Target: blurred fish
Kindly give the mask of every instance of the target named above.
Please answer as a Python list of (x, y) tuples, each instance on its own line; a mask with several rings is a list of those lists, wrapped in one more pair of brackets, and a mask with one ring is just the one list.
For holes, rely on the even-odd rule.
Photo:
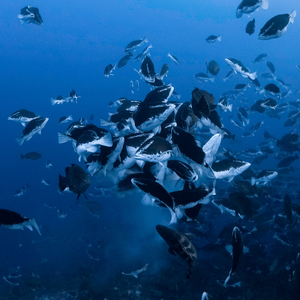
[(266, 62), (266, 63), (268, 67), (273, 74), (275, 74), (275, 70), (276, 72), (275, 67), (273, 63), (269, 61)]
[(143, 272), (147, 270), (148, 264), (145, 265), (145, 266), (140, 269), (139, 269), (135, 271), (133, 271), (129, 273), (122, 272), (123, 275), (134, 276), (136, 278), (138, 278), (138, 275)]
[(49, 159), (46, 163), (46, 168), (50, 169), (48, 168), (52, 167), (52, 163)]
[(237, 18), (241, 18), (243, 14), (250, 14), (257, 10), (260, 7), (265, 10), (268, 9), (268, 0), (242, 0), (242, 1), (237, 8), (236, 12), (236, 16)]
[(211, 74), (215, 76), (219, 73), (220, 69), (220, 68), (218, 64), (215, 60), (213, 60), (208, 63), (206, 62), (207, 69), (207, 73), (209, 72)]
[(99, 202), (95, 201), (88, 201), (90, 202), (86, 202), (80, 203), (80, 206), (86, 208), (89, 212), (90, 213), (94, 216), (98, 218), (100, 218), (103, 213), (102, 212), (102, 206)]
[(70, 121), (73, 121), (72, 115), (68, 116), (69, 117), (65, 116), (64, 116), (59, 119), (58, 123), (59, 125), (62, 124), (66, 123)]
[(84, 172), (84, 170), (79, 166), (75, 164), (71, 164), (71, 167), (68, 167), (65, 169), (66, 177), (63, 177), (63, 176), (59, 174), (59, 186), (61, 191), (63, 191), (69, 188), (69, 190), (76, 194), (78, 194), (77, 199), (79, 198), (81, 194), (84, 194), (87, 189), (90, 185), (90, 179), (88, 178), (88, 174)]
[(159, 234), (165, 241), (169, 246), (169, 253), (176, 256), (176, 254), (182, 259), (187, 262), (189, 267), (188, 271), (187, 278), (188, 279), (194, 271), (196, 267), (197, 259), (197, 252), (193, 244), (189, 240), (186, 235), (165, 226), (161, 225), (156, 225), (156, 229)]
[(253, 60), (255, 61), (252, 61), (253, 63), (254, 64), (264, 61), (264, 59), (269, 55), (264, 53), (259, 55)]
[(107, 77), (115, 75), (113, 74), (112, 73), (114, 69), (115, 71), (116, 63), (115, 65), (109, 64), (105, 67), (104, 72), (104, 76)]
[(215, 36), (217, 35), (211, 35), (207, 37), (206, 40), (207, 43), (213, 43), (217, 41), (221, 41), (221, 35)]
[(62, 104), (67, 101), (66, 100), (66, 99), (60, 95), (59, 95), (54, 99), (55, 98), (51, 98), (51, 104), (53, 105), (58, 104)]
[(21, 9), (21, 11), (18, 17), (20, 20), (21, 24), (26, 23), (26, 24), (30, 24), (30, 23), (38, 25), (43, 26), (43, 21), (38, 8), (34, 7), (32, 7), (28, 5)]
[(41, 158), (43, 156), (40, 153), (36, 152), (30, 152), (25, 154), (23, 154), (25, 155), (21, 154), (21, 159), (26, 159), (37, 160)]
[(50, 184), (48, 180), (41, 179), (43, 180), (40, 182), (47, 186), (50, 186)]
[(258, 38), (262, 40), (267, 40), (280, 37), (281, 36), (287, 31), (287, 26), (288, 28), (289, 23), (294, 23), (294, 19), (296, 15), (296, 11), (294, 10), (289, 14), (284, 14), (278, 15), (272, 18), (264, 25), (260, 31)]
[(254, 20), (248, 22), (245, 30), (247, 34), (252, 35), (255, 31), (255, 19), (252, 19)]
[(163, 80), (164, 76), (167, 76), (167, 74), (169, 71), (169, 65), (167, 64), (163, 64), (163, 65), (159, 74), (156, 75), (157, 78), (161, 80)]
[(233, 69), (231, 69), (223, 79), (224, 82), (233, 76), (235, 73)]
[(117, 67), (120, 68), (124, 67), (128, 62), (131, 58), (132, 56), (132, 55), (129, 51), (129, 53), (119, 60)]
[(28, 227), (32, 232), (32, 227), (34, 227), (38, 232), (41, 235), (39, 228), (34, 218), (29, 219), (29, 218), (24, 217), (17, 213), (16, 212), (4, 209), (0, 209), (0, 226), (10, 229), (22, 229), (23, 231), (24, 227)]
[(200, 82), (210, 82), (208, 81), (214, 82), (215, 77), (214, 79), (214, 77), (209, 77), (207, 74), (203, 73), (199, 72), (201, 73), (197, 73), (195, 76), (196, 79)]
[(143, 45), (144, 43), (148, 43), (148, 41), (146, 37), (145, 38), (141, 38), (137, 40), (135, 40), (129, 43), (125, 48), (125, 52), (129, 52), (134, 51), (139, 47)]
[(278, 172), (270, 170), (263, 170), (254, 178), (253, 176), (251, 179), (251, 185), (264, 185), (271, 180), (275, 178), (278, 174)]

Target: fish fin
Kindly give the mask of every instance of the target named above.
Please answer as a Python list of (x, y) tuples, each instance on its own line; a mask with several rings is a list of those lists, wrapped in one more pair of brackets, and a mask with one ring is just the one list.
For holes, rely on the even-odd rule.
[(251, 177), (251, 185), (252, 187), (255, 183), (255, 178), (253, 177)]
[(41, 233), (39, 227), (36, 222), (35, 218), (31, 218), (33, 219), (30, 219), (30, 222), (33, 227), (38, 231), (39, 235), (41, 235)]
[(224, 283), (224, 287), (226, 287), (228, 282), (230, 279), (231, 275), (231, 271), (230, 271), (228, 276), (225, 280)]
[(268, 8), (268, 0), (262, 0), (261, 7), (262, 9), (267, 10)]
[(56, 99), (51, 98), (51, 104), (52, 106), (56, 104), (57, 103)]
[(221, 41), (221, 35), (219, 35), (217, 39), (219, 41)]
[(63, 177), (60, 173), (59, 176), (59, 187), (61, 191), (64, 191), (68, 186), (68, 182), (66, 177)]
[(26, 227), (31, 231), (33, 231), (33, 229), (31, 225), (31, 224), (26, 225)]
[(25, 123), (21, 123), (23, 127), (24, 125), (24, 128), (26, 124)]
[(87, 197), (85, 193), (82, 194), (85, 196), (85, 197), (87, 201)]
[(17, 143), (21, 146), (23, 144), (24, 140), (24, 138), (20, 137), (22, 138), (17, 138), (15, 139)]
[(77, 201), (75, 202), (80, 202), (78, 200), (81, 194), (82, 193), (79, 193), (76, 199)]
[(296, 12), (297, 11), (293, 10), (290, 15), (290, 22), (293, 23), (294, 23), (294, 19), (296, 16)]
[(108, 133), (104, 135), (101, 139), (101, 145), (108, 147), (112, 147), (113, 144), (112, 140), (112, 136), (110, 132), (108, 132)]
[(58, 143), (61, 144), (65, 143), (69, 141), (73, 141), (71, 140), (73, 139), (66, 134), (59, 132), (58, 133)]

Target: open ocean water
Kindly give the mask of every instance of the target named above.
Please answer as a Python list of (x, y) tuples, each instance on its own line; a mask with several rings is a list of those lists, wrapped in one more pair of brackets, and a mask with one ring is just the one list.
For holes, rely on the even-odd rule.
[[(295, 12), (300, 12), (300, 2), (296, 0), (285, 1), (269, 0), (268, 7), (237, 18), (235, 13), (241, 1), (201, 0), (176, 0), (44, 1), (33, 0), (29, 3), (17, 0), (0, 2), (0, 24), (1, 108), (0, 112), (1, 142), (1, 209), (11, 210), (29, 218), (34, 217), (42, 235), (35, 230), (10, 230), (1, 226), (0, 299), (66, 299), (97, 299), (186, 300), (203, 299), (217, 300), (300, 299), (300, 231), (299, 147), (300, 87), (300, 28), (297, 14), (281, 37), (265, 40), (258, 39), (261, 28), (274, 16), (288, 14), (270, 26), (279, 26)], [(115, 173), (116, 162), (122, 161), (121, 153), (107, 154), (114, 161), (103, 167), (107, 171), (94, 175), (88, 174), (91, 183), (84, 195), (62, 192), (59, 186), (59, 174), (65, 177), (65, 169), (75, 163), (88, 173), (83, 156), (79, 162), (76, 150), (78, 142), (58, 143), (58, 132), (65, 133), (71, 122), (84, 118), (89, 123), (109, 131), (115, 140), (125, 139), (132, 132), (136, 109), (127, 124), (130, 131), (120, 137), (115, 126), (104, 127), (100, 120), (108, 120), (120, 105), (115, 102), (122, 97), (142, 101), (155, 87), (149, 83), (156, 75), (141, 77), (141, 60), (133, 61), (150, 44), (148, 55), (158, 75), (163, 64), (168, 64), (169, 70), (162, 83), (177, 91), (167, 99), (175, 116), (181, 104), (190, 101), (195, 87), (214, 95), (215, 103), (202, 102), (211, 115), (216, 113), (222, 126), (213, 125), (201, 108), (189, 105), (185, 121), (191, 127), (182, 129), (198, 141), (189, 146), (197, 151), (216, 133), (220, 142), (211, 160), (200, 163), (182, 153), (171, 137), (164, 138), (172, 148), (171, 157), (152, 164), (153, 183), (148, 194), (158, 194), (154, 203), (137, 187), (121, 192), (118, 184), (126, 175), (137, 172), (146, 174), (146, 169), (135, 166)], [(177, 223), (170, 224), (170, 207), (163, 202), (159, 187), (165, 187), (167, 198), (176, 196), (170, 192), (183, 190), (184, 181), (166, 166), (168, 160), (184, 161), (197, 172), (198, 180), (184, 189), (214, 191), (215, 195), (202, 205), (199, 214), (191, 221), (177, 212)], [(21, 137), (24, 127), (19, 123), (7, 119), (21, 108), (50, 119), (42, 130), (20, 146), (15, 139)], [(155, 229), (159, 223), (181, 233), (194, 247), (198, 259), (194, 260), (189, 255), (191, 248), (184, 248), (186, 262), (177, 251), (181, 240), (167, 244)], [(252, 175), (235, 174), (231, 177), (219, 178), (213, 164), (225, 159), (252, 164), (245, 172), (253, 171)], [(18, 14), (27, 6), (38, 8), (44, 25), (21, 23)], [(246, 75), (236, 74), (224, 81), (225, 76), (231, 69), (226, 62), (227, 58), (239, 60), (249, 71)], [(236, 225), (242, 236), (243, 253), (230, 255), (230, 246), (236, 247), (232, 233)], [(125, 48), (131, 41), (145, 42), (132, 51), (128, 63), (118, 68), (119, 61), (126, 55)], [(266, 178), (257, 184), (253, 182), (260, 172), (266, 170), (273, 173), (275, 178)], [(228, 200), (233, 213), (217, 208), (213, 201)], [(220, 69), (216, 76), (207, 71), (207, 64), (214, 60)], [(38, 152), (43, 157), (36, 159), (21, 159), (22, 154)], [(244, 29), (255, 17), (255, 32), (249, 36)], [(232, 107), (226, 112), (218, 103), (223, 96)], [(104, 76), (104, 69), (109, 64), (116, 65), (110, 77)], [(197, 73), (204, 73), (215, 81), (196, 80)], [(281, 90), (273, 95), (266, 91), (268, 83)], [(73, 121), (58, 125), (59, 118), (72, 115)], [(223, 284), (236, 260), (238, 264), (227, 284)], [(253, 85), (248, 75), (255, 73), (261, 86)], [(59, 96), (63, 97), (63, 103), (52, 105), (51, 100)], [(211, 43), (205, 41), (212, 34), (221, 39)], [(79, 97), (65, 101), (73, 89)], [(268, 54), (261, 62), (252, 63), (261, 54)], [(104, 145), (88, 152), (104, 153)], [(188, 263), (196, 263), (188, 279)], [(159, 136), (159, 126), (148, 130)], [(163, 179), (155, 172), (157, 168), (163, 170)], [(252, 106), (259, 100), (260, 113)], [(245, 85), (242, 91), (235, 89), (237, 84)], [(185, 201), (190, 201), (191, 195), (186, 190)], [(141, 200), (150, 202), (157, 205), (142, 205)], [(151, 104), (142, 116), (153, 111)], [(169, 133), (175, 135), (177, 122)], [(290, 158), (279, 167), (278, 163), (285, 158)], [(270, 63), (276, 68), (274, 74), (269, 67)], [(246, 112), (246, 117), (237, 114), (242, 110)], [(0, 224), (4, 225), (3, 216), (0, 212)], [(275, 100), (271, 106), (264, 99)], [(168, 54), (178, 59), (178, 65)], [(159, 119), (154, 114), (150, 120)], [(182, 145), (189, 141), (183, 138)]]

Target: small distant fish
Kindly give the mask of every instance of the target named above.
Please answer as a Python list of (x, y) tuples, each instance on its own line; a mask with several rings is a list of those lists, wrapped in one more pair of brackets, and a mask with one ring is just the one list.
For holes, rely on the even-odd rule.
[(223, 79), (224, 82), (233, 76), (235, 73), (233, 69), (231, 69)]
[(264, 53), (259, 55), (253, 60), (255, 61), (252, 61), (254, 65), (255, 64), (261, 62), (269, 55)]
[(34, 218), (29, 219), (29, 218), (24, 217), (17, 213), (16, 212), (4, 209), (0, 209), (0, 226), (10, 229), (22, 229), (25, 227), (29, 228), (32, 232), (32, 227), (34, 227), (38, 232), (41, 235), (39, 228)]
[(173, 55), (172, 56), (169, 52), (167, 56), (171, 58), (177, 65), (179, 65), (179, 61), (177, 57)]
[(50, 169), (48, 168), (52, 167), (52, 163), (49, 159), (46, 163), (46, 168)]
[(125, 48), (125, 52), (130, 52), (134, 51), (139, 47), (143, 45), (144, 43), (148, 43), (148, 41), (146, 37), (145, 38), (141, 38), (137, 40), (135, 40), (129, 43)]
[(59, 125), (62, 124), (66, 123), (70, 121), (73, 121), (72, 115), (68, 116), (69, 117), (65, 116), (64, 116), (59, 119), (58, 123)]
[(275, 74), (275, 70), (276, 72), (274, 64), (272, 62), (268, 61), (266, 62), (267, 66), (273, 74)]
[(138, 275), (143, 272), (147, 270), (148, 264), (145, 265), (145, 266), (140, 269), (139, 269), (135, 271), (133, 271), (129, 273), (122, 272), (123, 275), (134, 276), (136, 278), (138, 278)]
[(81, 97), (82, 96), (78, 96), (75, 90), (73, 88), (69, 95), (70, 96), (66, 98), (67, 103), (68, 101), (75, 102), (77, 103), (77, 99)]
[(39, 153), (37, 152), (30, 152), (25, 154), (23, 154), (25, 155), (21, 154), (21, 159), (27, 159), (36, 160), (41, 158), (43, 156)]
[(63, 219), (67, 216), (66, 212), (65, 214), (64, 211), (61, 209), (57, 209), (58, 217), (58, 218)]
[(209, 43), (213, 43), (217, 41), (221, 41), (221, 35), (215, 36), (217, 35), (210, 35), (210, 36), (206, 38), (206, 42)]
[(209, 77), (207, 74), (203, 73), (199, 72), (201, 73), (197, 73), (195, 76), (195, 77), (199, 82), (204, 81), (202, 82), (207, 82), (209, 81), (214, 82), (215, 77), (214, 79), (214, 77)]
[(114, 69), (115, 71), (116, 63), (115, 65), (109, 64), (105, 67), (104, 72), (104, 76), (107, 77), (115, 75), (113, 74), (112, 73)]
[(255, 19), (251, 20), (253, 21), (249, 21), (246, 27), (246, 29), (245, 29), (247, 34), (252, 35), (255, 31)]
[(263, 170), (254, 178), (253, 176), (251, 179), (251, 185), (264, 185), (269, 181), (275, 178), (278, 174), (278, 172), (271, 170)]
[(294, 23), (294, 19), (296, 16), (296, 11), (294, 10), (289, 14), (281, 14), (276, 16), (272, 18), (264, 25), (260, 31), (258, 38), (259, 39), (263, 40), (267, 40), (271, 39), (278, 38), (284, 34), (287, 30), (289, 23)]
[(32, 7), (28, 5), (21, 9), (21, 11), (18, 17), (20, 20), (21, 24), (26, 23), (26, 24), (30, 24), (30, 23), (38, 25), (43, 26), (43, 21), (38, 8), (34, 7)]
[(124, 67), (128, 62), (131, 58), (132, 56), (132, 55), (129, 51), (129, 53), (119, 60), (117, 67), (120, 68)]
[(24, 193), (26, 190), (22, 188), (23, 189), (18, 189), (16, 190), (14, 195), (15, 197), (19, 197), (23, 195), (24, 195)]
[(65, 98), (64, 98), (60, 95), (59, 95), (54, 99), (55, 98), (51, 98), (51, 104), (53, 105), (58, 104), (62, 104), (67, 101), (66, 100)]
[(48, 180), (41, 179), (43, 180), (40, 182), (47, 186), (50, 186), (50, 184)]

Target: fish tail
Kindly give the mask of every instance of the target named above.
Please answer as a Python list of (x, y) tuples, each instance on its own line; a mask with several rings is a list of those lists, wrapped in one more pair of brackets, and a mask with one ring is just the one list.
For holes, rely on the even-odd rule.
[(73, 141), (71, 140), (73, 139), (66, 134), (59, 132), (58, 133), (58, 143), (61, 144), (65, 143), (69, 141)]
[(17, 138), (15, 139), (17, 143), (21, 146), (23, 144), (24, 140), (24, 139), (22, 136), (21, 138)]
[(290, 22), (293, 23), (294, 23), (294, 19), (296, 16), (296, 12), (297, 11), (293, 10), (290, 15)]
[(29, 220), (29, 225), (27, 226), (32, 232), (32, 225), (38, 232), (40, 236), (41, 234), (39, 227), (36, 222), (35, 218), (33, 218)]

